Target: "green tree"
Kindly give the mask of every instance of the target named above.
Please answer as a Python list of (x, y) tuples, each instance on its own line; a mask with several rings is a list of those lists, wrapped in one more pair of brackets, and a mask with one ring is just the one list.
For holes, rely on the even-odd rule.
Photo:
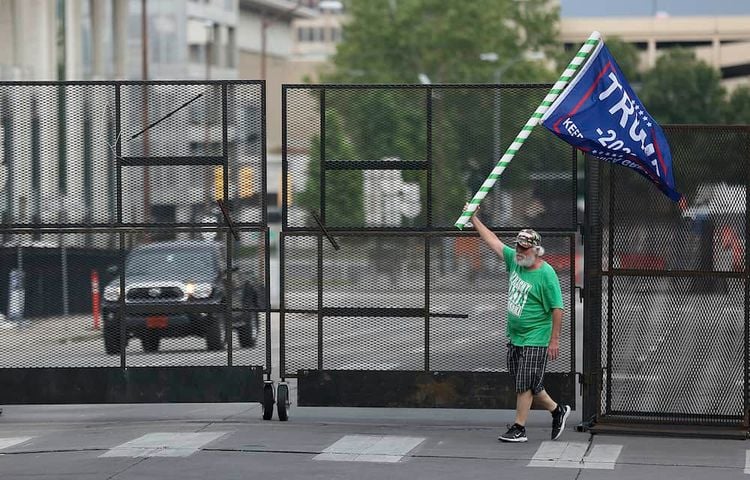
[(725, 121), (729, 124), (750, 124), (750, 87), (746, 86), (737, 87), (732, 93), (726, 105)]
[(725, 91), (720, 82), (720, 73), (704, 62), (696, 58), (694, 52), (682, 49), (672, 49), (658, 59), (654, 68), (643, 74), (643, 83), (639, 96), (648, 111), (659, 123), (676, 124), (713, 124), (722, 122), (725, 111)]
[[(492, 80), (497, 65), (480, 61), (480, 53), (491, 52), (497, 53), (500, 65), (520, 58), (523, 51), (551, 51), (557, 48), (557, 24), (559, 13), (557, 8), (549, 8), (547, 0), (529, 0), (522, 2), (511, 0), (475, 0), (464, 2), (447, 2), (443, 0), (349, 0), (346, 6), (352, 20), (344, 27), (344, 40), (338, 47), (333, 60), (335, 71), (323, 77), (326, 81), (346, 83), (415, 83), (419, 73), (424, 73), (435, 83), (472, 83)], [(509, 78), (515, 80), (538, 80), (543, 69), (532, 65), (519, 63), (508, 69)]]
[[(363, 200), (362, 192), (363, 188), (361, 171), (344, 170), (340, 171), (328, 172), (326, 176), (325, 201), (325, 224), (336, 227), (361, 227), (364, 221)], [(321, 140), (319, 136), (314, 136), (311, 142), (310, 158), (308, 180), (304, 190), (297, 196), (297, 202), (311, 212), (320, 213), (321, 199), (320, 183), (321, 163)], [(341, 120), (337, 113), (331, 110), (326, 112), (326, 126), (325, 149), (326, 158), (332, 160), (351, 159), (355, 158), (354, 150), (342, 131)], [(314, 220), (310, 219), (310, 226), (317, 226)]]
[(640, 81), (641, 77), (639, 70), (639, 53), (637, 48), (631, 43), (625, 41), (618, 37), (611, 37), (606, 39), (606, 45), (616, 60), (618, 65), (630, 84), (636, 83)]
[[(549, 6), (547, 0), (473, 0), (469, 2), (446, 2), (442, 0), (351, 0), (346, 4), (351, 20), (344, 28), (344, 38), (334, 57), (334, 70), (322, 76), (325, 83), (417, 83), (420, 74), (426, 74), (433, 83), (495, 83), (499, 76), (502, 83), (531, 82), (552, 82), (557, 76), (542, 63), (527, 60), (524, 52), (543, 51), (550, 58), (558, 48), (557, 37), (558, 10)], [(432, 160), (433, 224), (450, 226), (466, 200), (494, 166), (498, 141), (504, 151), (544, 96), (542, 89), (505, 89), (498, 92), (489, 87), (483, 89), (437, 88), (431, 93), (424, 89), (374, 90), (326, 90), (326, 110), (335, 110), (342, 123), (343, 142), (352, 146), (352, 160), (376, 160), (388, 157), (404, 160)], [(506, 188), (518, 183), (535, 163), (518, 161), (508, 172), (503, 183)], [(420, 182), (422, 193), (426, 191), (426, 173), (422, 171), (404, 171), (403, 180)], [(549, 150), (528, 143), (525, 154), (548, 155)], [(481, 61), (480, 53), (497, 53), (497, 61)], [(498, 113), (500, 117), (500, 136), (495, 134)], [(422, 215), (413, 224), (422, 226), (426, 220)], [(427, 118), (427, 103), (431, 104), (432, 116)], [(430, 150), (427, 141), (428, 129), (432, 138)], [(332, 159), (326, 149), (326, 159)]]

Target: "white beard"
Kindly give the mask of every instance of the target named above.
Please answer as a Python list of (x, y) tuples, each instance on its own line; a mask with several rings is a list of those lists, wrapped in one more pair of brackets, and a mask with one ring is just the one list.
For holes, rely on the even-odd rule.
[(530, 267), (534, 264), (535, 258), (532, 256), (528, 256), (521, 254), (516, 254), (516, 262), (519, 266), (526, 267), (526, 268)]

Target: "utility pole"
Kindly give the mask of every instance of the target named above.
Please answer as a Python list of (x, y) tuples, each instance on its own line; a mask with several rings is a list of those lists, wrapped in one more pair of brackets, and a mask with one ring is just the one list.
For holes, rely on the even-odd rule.
[[(147, 0), (141, 0), (141, 38), (142, 50), (141, 54), (142, 66), (142, 79), (145, 83), (149, 79), (148, 64), (148, 30), (147, 7)], [(143, 168), (143, 198), (144, 220), (146, 224), (150, 222), (150, 210), (151, 206), (150, 197), (150, 177), (149, 166), (145, 165)], [(142, 87), (143, 106), (142, 117), (142, 124), (145, 129), (149, 124), (149, 92), (148, 85), (144, 83)], [(150, 154), (149, 143), (149, 132), (147, 129), (143, 135), (143, 156), (147, 158)]]
[[(66, 162), (66, 123), (65, 119), (66, 113), (65, 86), (59, 86), (57, 90), (58, 98), (57, 107), (58, 105), (58, 191), (59, 195), (64, 197), (67, 193)], [(57, 0), (57, 80), (61, 82), (66, 80), (66, 4), (65, 0)]]
[[(208, 20), (205, 24), (206, 31), (205, 54), (205, 78), (208, 82), (211, 78), (211, 64), (213, 60), (212, 53), (214, 46), (214, 23)], [(209, 156), (211, 149), (210, 147), (211, 143), (210, 130), (212, 121), (211, 114), (212, 113), (211, 106), (213, 104), (211, 96), (212, 90), (211, 85), (206, 86), (207, 91), (206, 100), (207, 109), (204, 121), (204, 142), (203, 155)], [(213, 198), (213, 190), (215, 185), (214, 176), (217, 174), (213, 168), (206, 176), (205, 189), (206, 215), (210, 215)]]

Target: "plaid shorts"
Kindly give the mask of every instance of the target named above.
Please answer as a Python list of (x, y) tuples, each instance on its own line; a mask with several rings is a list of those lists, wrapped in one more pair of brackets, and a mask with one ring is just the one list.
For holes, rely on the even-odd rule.
[(515, 387), (517, 393), (522, 393), (532, 389), (532, 394), (537, 394), (544, 390), (543, 379), (545, 372), (548, 358), (547, 351), (547, 347), (535, 346), (515, 346), (509, 343), (507, 353), (507, 364), (509, 372), (515, 379)]

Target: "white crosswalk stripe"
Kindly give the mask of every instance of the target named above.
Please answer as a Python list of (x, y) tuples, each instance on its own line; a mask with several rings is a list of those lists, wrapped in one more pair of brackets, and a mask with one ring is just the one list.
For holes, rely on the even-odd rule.
[(407, 454), (425, 440), (424, 438), (414, 437), (387, 436), (347, 435), (342, 438), (327, 448), (320, 454), (314, 457), (313, 460), (330, 461), (368, 462), (389, 463), (399, 462)]
[(7, 437), (5, 438), (0, 438), (0, 450), (8, 448), (12, 446), (20, 444), (25, 442), (29, 440), (34, 437)]
[(534, 467), (568, 468), (591, 469), (613, 469), (622, 449), (622, 445), (594, 445), (587, 454), (589, 444), (576, 442), (561, 442), (545, 441), (540, 446), (527, 466)]
[(115, 447), (104, 453), (99, 457), (186, 457), (200, 450), (202, 446), (227, 434), (229, 432), (201, 432), (197, 433), (183, 432), (160, 432), (148, 434)]

